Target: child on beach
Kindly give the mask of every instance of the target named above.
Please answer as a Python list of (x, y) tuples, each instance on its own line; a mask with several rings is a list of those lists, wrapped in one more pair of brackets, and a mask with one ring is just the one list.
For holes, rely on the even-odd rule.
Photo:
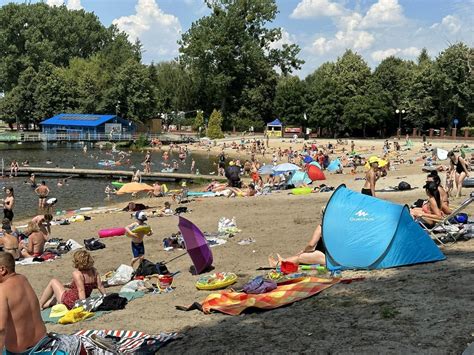
[(147, 217), (144, 211), (139, 211), (135, 213), (135, 217), (137, 221), (131, 224), (126, 227), (126, 235), (132, 239), (131, 244), (133, 258), (131, 262), (132, 267), (136, 261), (143, 259), (145, 254), (144, 237), (152, 235), (152, 231), (150, 228), (147, 232), (146, 228), (137, 228), (140, 227), (148, 227), (147, 223), (146, 225)]

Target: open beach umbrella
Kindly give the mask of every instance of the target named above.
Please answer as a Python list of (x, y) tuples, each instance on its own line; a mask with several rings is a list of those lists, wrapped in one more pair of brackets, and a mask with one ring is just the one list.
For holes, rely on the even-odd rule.
[(290, 163), (283, 163), (274, 167), (273, 170), (276, 173), (283, 173), (300, 170), (302, 169), (298, 166), (294, 164)]
[(133, 183), (128, 183), (123, 185), (117, 192), (118, 195), (130, 193), (136, 193), (144, 191), (153, 191), (153, 187), (147, 184), (143, 183), (131, 182)]
[(259, 174), (262, 175), (268, 175), (273, 174), (273, 170), (274, 166), (269, 164), (267, 165), (263, 165), (258, 171)]
[(212, 266), (213, 258), (212, 253), (209, 247), (206, 239), (198, 227), (190, 221), (180, 216), (179, 217), (179, 222), (178, 226), (180, 230), (184, 240), (187, 252), (189, 255), (194, 265), (196, 274), (199, 274), (207, 270)]

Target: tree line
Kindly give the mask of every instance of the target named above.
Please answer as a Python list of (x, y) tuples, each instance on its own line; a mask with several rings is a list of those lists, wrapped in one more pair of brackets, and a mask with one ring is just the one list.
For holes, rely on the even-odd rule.
[[(247, 130), (251, 126), (258, 130), (277, 117), (287, 125), (321, 128), (326, 135), (385, 135), (395, 132), (401, 119), (402, 127), (449, 127), (456, 117), (462, 126), (474, 125), (474, 76), (472, 71), (474, 49), (462, 43), (452, 44), (435, 58), (430, 58), (424, 49), (415, 62), (394, 57), (385, 58), (373, 71), (360, 55), (349, 50), (333, 62), (324, 63), (303, 80), (294, 74), (304, 62), (298, 57), (300, 49), (296, 44), (277, 45), (282, 36), (281, 29), (270, 27), (278, 11), (275, 0), (206, 0), (211, 13), (199, 19), (181, 37), (177, 60), (146, 65), (141, 62), (142, 47), (139, 41), (133, 43), (116, 26), (104, 27), (95, 14), (80, 10), (68, 10), (65, 6), (50, 7), (43, 3), (27, 4), (7, 4), (0, 9), (0, 89), (5, 94), (0, 100), (0, 119), (10, 123), (35, 124), (60, 112), (97, 113), (116, 113), (131, 120), (145, 122), (151, 118), (165, 116), (171, 123), (207, 125), (211, 114), (215, 110), (212, 122), (219, 122), (224, 130)], [(176, 112), (190, 112), (184, 118)]]

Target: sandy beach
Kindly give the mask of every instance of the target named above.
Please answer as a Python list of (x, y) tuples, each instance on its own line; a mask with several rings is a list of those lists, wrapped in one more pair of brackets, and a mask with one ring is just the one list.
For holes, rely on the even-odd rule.
[[(472, 287), (474, 280), (474, 239), (442, 247), (447, 259), (440, 262), (385, 270), (371, 271), (343, 272), (343, 277), (364, 277), (363, 281), (336, 285), (316, 296), (276, 310), (257, 312), (234, 317), (217, 313), (205, 315), (198, 311), (183, 312), (175, 309), (176, 305), (187, 305), (204, 299), (210, 292), (197, 290), (194, 285), (198, 277), (189, 272), (191, 261), (187, 255), (168, 263), (170, 272), (181, 271), (174, 281), (175, 291), (167, 294), (149, 294), (130, 303), (125, 310), (112, 312), (94, 320), (71, 325), (47, 325), (50, 331), (69, 333), (82, 329), (116, 329), (139, 330), (149, 333), (177, 331), (184, 337), (163, 348), (162, 353), (231, 352), (366, 353), (421, 353), (432, 354), (461, 353), (474, 339), (474, 302), (472, 296)], [(302, 249), (321, 220), (320, 212), (332, 193), (318, 193), (302, 196), (289, 195), (287, 191), (249, 198), (206, 198), (196, 199), (187, 205), (191, 212), (185, 215), (203, 231), (216, 232), (219, 217), (235, 217), (241, 231), (223, 245), (212, 248), (215, 271), (235, 272), (239, 277), (236, 289), (253, 277), (264, 273), (256, 270), (260, 266), (267, 266), (269, 254), (277, 252), (284, 256), (292, 255)], [(426, 174), (421, 171), (422, 162), (416, 161), (411, 165), (400, 165), (377, 183), (377, 189), (398, 185), (402, 179), (417, 189), (401, 192), (380, 192), (377, 197), (402, 204), (409, 204), (425, 195), (422, 188)], [(67, 239), (71, 238), (81, 243), (86, 239), (96, 236), (99, 229), (124, 226), (132, 222), (129, 212), (119, 212), (107, 214), (94, 214), (91, 221), (53, 227), (53, 237)], [(71, 253), (58, 260), (32, 266), (19, 266), (17, 271), (27, 276), (39, 296), (52, 276), (69, 283), (72, 270)], [(148, 219), (155, 234), (145, 240), (147, 259), (157, 262), (171, 259), (183, 251), (163, 251), (162, 239), (178, 231), (178, 218), (173, 216)], [(93, 252), (97, 268), (101, 274), (129, 263), (131, 258), (130, 239), (123, 237), (102, 239), (107, 248)], [(342, 183), (359, 192), (364, 182), (354, 179), (363, 176), (362, 172), (356, 175), (328, 175), (325, 184), (336, 187)], [(376, 152), (380, 154), (383, 141), (362, 141), (356, 141), (356, 146), (376, 147)], [(156, 208), (170, 198), (140, 200)], [(407, 155), (416, 158), (421, 145), (419, 141)], [(256, 241), (249, 245), (239, 245), (238, 241), (251, 237)], [(285, 147), (292, 143), (272, 141), (270, 145)], [(463, 188), (464, 197), (453, 199), (454, 204), (461, 202), (470, 191)], [(438, 143), (445, 149), (451, 148), (455, 143)], [(211, 149), (213, 153), (221, 150), (219, 146)], [(302, 147), (300, 142), (292, 147)], [(245, 153), (238, 156), (245, 159)]]

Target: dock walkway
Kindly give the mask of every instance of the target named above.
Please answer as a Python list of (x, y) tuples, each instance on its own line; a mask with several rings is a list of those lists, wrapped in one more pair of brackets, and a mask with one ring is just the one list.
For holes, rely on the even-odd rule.
[[(105, 169), (76, 169), (56, 168), (34, 167), (20, 167), (18, 175), (29, 175), (33, 173), (38, 176), (63, 177), (98, 178), (105, 178), (114, 179), (123, 178), (130, 181), (134, 173), (132, 171)], [(141, 173), (142, 180), (147, 181), (179, 181), (184, 180), (188, 181), (197, 180), (211, 180), (226, 181), (227, 179), (222, 176), (189, 174), (185, 173), (176, 173), (172, 172), (168, 173), (158, 172), (154, 172), (150, 173)]]

